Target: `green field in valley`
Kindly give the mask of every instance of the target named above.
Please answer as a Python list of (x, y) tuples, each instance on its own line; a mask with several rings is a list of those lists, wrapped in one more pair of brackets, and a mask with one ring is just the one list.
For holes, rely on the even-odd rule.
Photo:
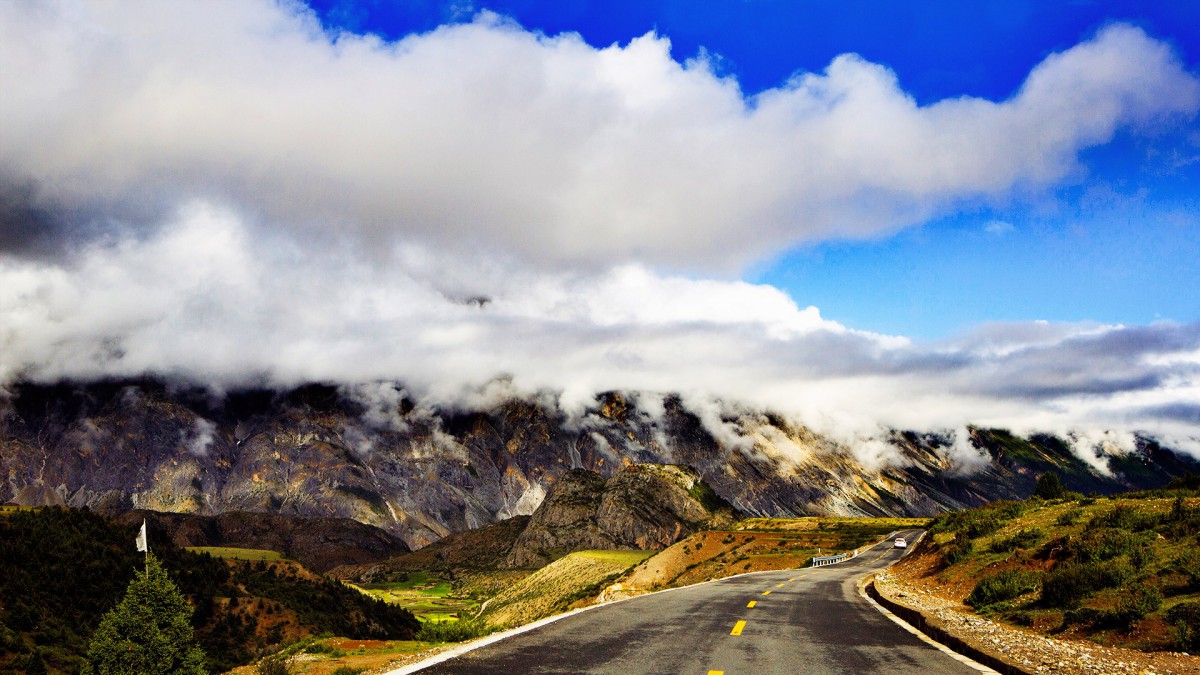
[(452, 586), (449, 581), (427, 572), (413, 572), (400, 579), (390, 582), (351, 584), (352, 586), (369, 595), (406, 608), (422, 620), (435, 622), (452, 621), (472, 616), (478, 611), (479, 603), (466, 597), (461, 597), (453, 593)]

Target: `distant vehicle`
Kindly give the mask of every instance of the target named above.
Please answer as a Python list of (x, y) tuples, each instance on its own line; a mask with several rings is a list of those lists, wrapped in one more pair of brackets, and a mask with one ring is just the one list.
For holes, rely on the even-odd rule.
[(902, 537), (897, 537), (894, 541), (894, 548), (906, 548), (907, 544), (906, 540)]

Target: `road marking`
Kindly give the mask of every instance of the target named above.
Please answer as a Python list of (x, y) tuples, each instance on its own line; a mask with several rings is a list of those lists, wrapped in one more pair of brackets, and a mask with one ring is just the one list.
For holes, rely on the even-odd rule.
[(757, 601), (752, 600), (748, 602), (747, 608), (751, 608), (755, 607)]
[(744, 620), (739, 620), (735, 625), (731, 631), (730, 635), (735, 636), (741, 635), (744, 628), (747, 622)]
[(772, 592), (769, 590), (765, 591), (761, 594), (765, 596), (770, 594)]
[(708, 671), (707, 675), (724, 675), (724, 671), (718, 670), (712, 670)]
[(795, 577), (788, 579), (789, 582), (793, 582), (797, 580), (796, 579)]
[(783, 583), (777, 584), (776, 588), (782, 588), (785, 584), (787, 582)]

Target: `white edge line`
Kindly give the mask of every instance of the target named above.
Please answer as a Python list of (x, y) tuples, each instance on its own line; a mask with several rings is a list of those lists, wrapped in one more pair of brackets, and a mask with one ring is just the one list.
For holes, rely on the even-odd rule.
[(905, 630), (921, 640), (948, 655), (952, 658), (982, 673), (1000, 675), (997, 671), (949, 648), (945, 645), (933, 639), (878, 603), (865, 592), (866, 584), (872, 580), (875, 575), (869, 575), (858, 582), (858, 589), (859, 595), (881, 613)]
[[(462, 644), (454, 648), (415, 663), (382, 673), (382, 675), (408, 675), (458, 657), (469, 652), (530, 631), (580, 613), (654, 595), (698, 587), (704, 585), (748, 576), (786, 571), (810, 570), (816, 568), (801, 567), (782, 570), (769, 570), (757, 572), (749, 572), (674, 588), (670, 588), (629, 597), (591, 605), (541, 619), (532, 623), (497, 633)], [(888, 540), (890, 535), (863, 549), (868, 550)]]
[(809, 569), (807, 568), (788, 568), (780, 570), (770, 570), (744, 573), (683, 586), (645, 593), (629, 597), (591, 605), (541, 619), (535, 622), (487, 636), (464, 644), (416, 663), (410, 664), (394, 670), (384, 672), (382, 675), (407, 675), (457, 657), (469, 652), (541, 627), (580, 613), (654, 595), (695, 588), (704, 585), (748, 576)]

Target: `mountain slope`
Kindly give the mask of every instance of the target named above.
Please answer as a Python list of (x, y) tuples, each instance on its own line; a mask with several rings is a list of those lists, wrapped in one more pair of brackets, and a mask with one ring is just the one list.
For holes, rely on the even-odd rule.
[(135, 528), (145, 518), (154, 530), (166, 533), (175, 545), (181, 547), (241, 547), (274, 550), (316, 572), (323, 572), (335, 566), (371, 563), (406, 553), (410, 550), (403, 541), (383, 530), (346, 518), (301, 518), (269, 513), (229, 512), (210, 516), (137, 510), (121, 514), (115, 522)]
[(516, 541), (506, 561), (506, 566), (522, 568), (540, 567), (569, 552), (591, 549), (659, 550), (698, 530), (731, 526), (739, 517), (728, 504), (713, 494), (694, 471), (683, 467), (655, 465), (631, 465), (608, 480), (593, 472), (575, 468), (559, 478)]
[(927, 434), (894, 434), (879, 461), (859, 462), (853, 446), (842, 445), (773, 414), (728, 406), (716, 414), (671, 396), (605, 394), (586, 410), (563, 410), (552, 396), (480, 402), (472, 412), (419, 405), (391, 385), (344, 387), (313, 385), (286, 391), (247, 390), (219, 394), (150, 380), (49, 385), (15, 384), (0, 399), (0, 502), (69, 504), (114, 513), (136, 508), (207, 515), (246, 511), (353, 519), (383, 528), (416, 549), (450, 534), (533, 512), (559, 477), (578, 467), (610, 478), (628, 464), (673, 464), (692, 467), (716, 493), (745, 515), (790, 517), (808, 515), (929, 515), (999, 499), (1025, 497), (1046, 466), (1062, 466), (1067, 487), (1104, 492), (1154, 486), (1198, 464), (1146, 441), (1131, 455), (1114, 458), (1110, 475), (1078, 460), (1065, 443), (1049, 438), (1018, 439), (993, 430), (973, 430), (971, 442), (984, 456), (972, 471), (956, 461), (948, 440)]

